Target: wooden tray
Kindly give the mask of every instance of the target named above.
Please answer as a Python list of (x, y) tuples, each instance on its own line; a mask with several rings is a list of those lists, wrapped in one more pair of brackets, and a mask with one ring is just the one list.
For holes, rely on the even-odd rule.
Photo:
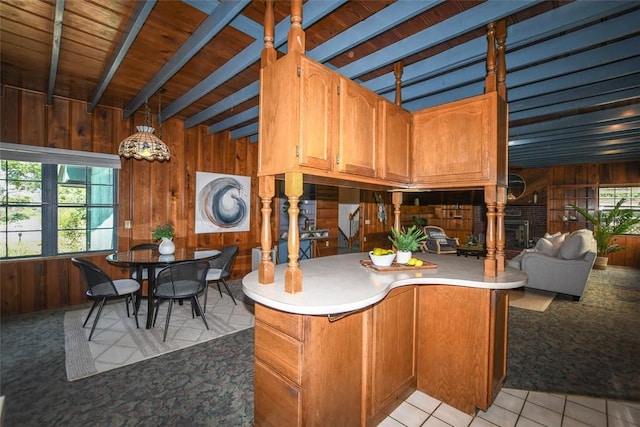
[(437, 264), (425, 261), (423, 261), (423, 266), (412, 266), (403, 264), (399, 264), (394, 262), (389, 266), (378, 266), (373, 264), (371, 260), (360, 260), (361, 265), (367, 268), (373, 269), (377, 271), (404, 271), (411, 270), (432, 269), (437, 268)]

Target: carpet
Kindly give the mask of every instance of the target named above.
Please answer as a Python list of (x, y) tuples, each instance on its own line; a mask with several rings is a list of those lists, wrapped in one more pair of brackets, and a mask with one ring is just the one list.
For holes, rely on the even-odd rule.
[(543, 312), (548, 308), (555, 297), (556, 293), (539, 290), (525, 289), (519, 288), (521, 289), (514, 289), (509, 291), (509, 306), (535, 311)]
[(164, 303), (160, 306), (156, 326), (151, 329), (145, 329), (146, 313), (146, 301), (142, 302), (139, 314), (140, 329), (136, 328), (134, 317), (127, 318), (126, 307), (123, 300), (115, 300), (106, 304), (103, 310), (91, 341), (88, 339), (95, 312), (84, 329), (82, 325), (90, 308), (66, 312), (64, 318), (65, 354), (65, 362), (68, 381), (73, 381), (205, 342), (252, 327), (254, 323), (253, 306), (239, 300), (237, 306), (225, 292), (221, 298), (217, 289), (212, 287), (209, 291), (205, 316), (209, 327), (208, 331), (200, 317), (192, 318), (190, 302), (186, 302), (182, 305), (173, 304), (166, 342), (162, 342), (168, 303)]

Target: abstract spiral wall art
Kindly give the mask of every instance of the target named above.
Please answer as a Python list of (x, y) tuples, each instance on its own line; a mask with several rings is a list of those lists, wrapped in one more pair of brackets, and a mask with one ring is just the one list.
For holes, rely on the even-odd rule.
[(195, 233), (230, 232), (249, 231), (249, 226), (251, 178), (247, 176), (228, 175), (202, 172), (196, 172), (196, 204)]

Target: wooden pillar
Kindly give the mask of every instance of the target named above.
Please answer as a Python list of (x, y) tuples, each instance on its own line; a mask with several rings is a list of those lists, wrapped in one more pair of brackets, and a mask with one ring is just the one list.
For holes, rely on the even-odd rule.
[(492, 22), (487, 25), (487, 57), (486, 64), (487, 72), (485, 80), (485, 93), (496, 92), (496, 51), (495, 38), (496, 24)]
[(506, 258), (504, 250), (505, 248), (505, 232), (504, 223), (505, 209), (507, 197), (507, 188), (502, 186), (497, 186), (497, 202), (496, 225), (496, 268), (498, 272), (504, 272), (506, 262)]
[(303, 193), (303, 175), (299, 172), (287, 172), (285, 175), (285, 193), (288, 198), (289, 206), (288, 210), (289, 218), (288, 241), (288, 254), (289, 262), (287, 270), (285, 272), (285, 292), (290, 293), (297, 293), (302, 291), (302, 272), (299, 267), (298, 261), (300, 244), (298, 223), (299, 209), (298, 205), (300, 197)]
[(401, 93), (401, 79), (403, 72), (403, 64), (399, 61), (394, 64), (395, 87), (395, 105), (401, 106), (402, 102)]
[(270, 221), (272, 210), (271, 206), (272, 200), (275, 195), (275, 180), (274, 176), (262, 176), (258, 178), (259, 194), (262, 205), (261, 211), (262, 215), (261, 234), (261, 250), (262, 254), (258, 274), (258, 282), (261, 284), (273, 284), (275, 279), (274, 276), (274, 264), (271, 257), (272, 244), (271, 225)]
[(487, 251), (484, 268), (484, 275), (488, 277), (494, 277), (497, 275), (496, 256), (495, 252), (496, 244), (496, 215), (497, 193), (497, 187), (494, 185), (489, 185), (484, 187), (485, 201), (487, 208), (486, 251)]
[(274, 25), (273, 0), (266, 0), (264, 23), (264, 46), (261, 55), (261, 67), (263, 68), (269, 64), (274, 63), (277, 59), (277, 55), (274, 46)]
[(501, 19), (496, 26), (497, 46), (497, 62), (498, 66), (497, 73), (497, 90), (499, 95), (506, 101), (506, 54), (506, 39), (507, 35), (506, 28), (506, 21)]
[(398, 191), (392, 193), (392, 203), (394, 207), (394, 227), (396, 230), (400, 230), (400, 217), (403, 193)]
[(288, 53), (296, 51), (295, 52), (305, 53), (305, 34), (302, 28), (302, 0), (291, 0), (291, 24), (288, 36)]

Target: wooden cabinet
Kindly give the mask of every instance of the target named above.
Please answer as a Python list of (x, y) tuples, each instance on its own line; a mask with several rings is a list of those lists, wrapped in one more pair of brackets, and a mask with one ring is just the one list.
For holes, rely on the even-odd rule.
[(377, 425), (388, 412), (394, 408), (416, 389), (416, 355), (417, 317), (417, 286), (408, 286), (392, 290), (386, 298), (371, 309), (371, 361), (370, 388), (368, 410), (369, 425)]
[(410, 163), (411, 125), (411, 113), (391, 102), (385, 99), (381, 99), (379, 108), (381, 132), (379, 147), (379, 174), (381, 178), (407, 184), (411, 179)]
[(418, 326), (420, 333), (418, 344), (418, 389), (459, 409), (472, 414), (476, 407), (487, 411), (506, 379), (507, 353), (508, 291), (450, 286), (421, 286), (419, 292), (419, 321)]
[[(259, 175), (276, 175), (286, 172), (298, 171), (308, 175), (388, 185), (387, 178), (406, 184), (409, 180), (409, 150), (411, 126), (411, 114), (380, 96), (303, 55), (292, 52), (261, 70), (259, 169)], [(386, 156), (385, 152), (391, 152), (394, 156)]]
[(592, 224), (588, 221), (571, 206), (574, 205), (584, 209), (593, 215), (598, 204), (596, 187), (587, 185), (568, 185), (566, 186), (551, 186), (548, 188), (547, 205), (547, 232), (551, 233), (560, 232), (571, 232), (579, 229), (586, 228), (593, 229)]
[(412, 176), (414, 185), (436, 188), (457, 188), (501, 184), (507, 185), (507, 169), (506, 102), (493, 92), (418, 111), (413, 113)]
[(363, 346), (365, 326), (363, 312), (355, 313), (332, 323), (326, 316), (312, 316), (291, 314), (271, 309), (256, 302), (255, 309), (255, 350), (254, 409), (255, 425), (260, 426), (342, 425), (346, 426), (360, 425), (364, 413), (362, 392), (364, 351)]
[(378, 155), (377, 150), (379, 134), (378, 123), (378, 96), (372, 92), (352, 81), (340, 76), (339, 91), (339, 134), (338, 138), (339, 144), (336, 160), (338, 171), (353, 175), (369, 177), (377, 177), (376, 169)]

